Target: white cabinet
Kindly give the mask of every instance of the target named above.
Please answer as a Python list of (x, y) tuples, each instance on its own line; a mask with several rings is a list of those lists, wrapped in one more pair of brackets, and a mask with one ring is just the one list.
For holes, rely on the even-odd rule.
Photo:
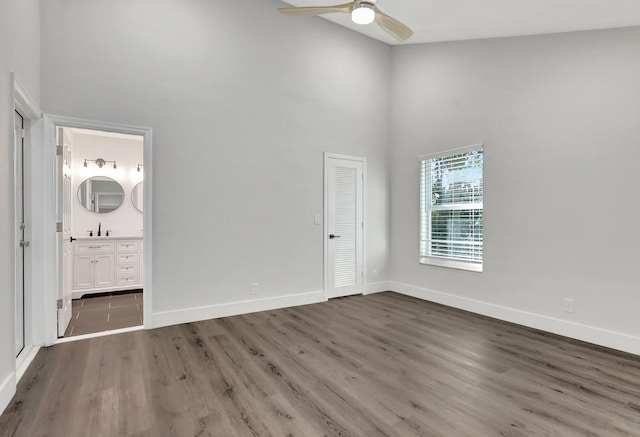
[(74, 275), (73, 287), (75, 290), (82, 289), (94, 288), (95, 282), (94, 256), (91, 255), (74, 256), (74, 263), (73, 267)]
[(115, 258), (113, 254), (99, 254), (97, 255), (76, 255), (74, 258), (74, 289), (89, 289), (103, 287), (109, 287), (114, 285), (114, 262)]
[(109, 287), (114, 285), (114, 254), (101, 254), (94, 257), (95, 281), (95, 288), (105, 287)]
[(108, 240), (88, 239), (81, 239), (74, 244), (73, 287), (73, 298), (78, 298), (85, 294), (141, 288), (143, 287), (142, 262), (142, 240), (134, 239), (115, 239), (113, 237)]

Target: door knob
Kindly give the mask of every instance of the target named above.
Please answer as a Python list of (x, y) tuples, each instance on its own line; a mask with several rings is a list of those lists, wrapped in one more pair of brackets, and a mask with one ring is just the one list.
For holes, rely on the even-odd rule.
[(71, 236), (70, 238), (70, 242), (74, 242), (73, 241), (77, 240), (77, 239)]
[(340, 237), (339, 235), (329, 234), (329, 239), (341, 238)]

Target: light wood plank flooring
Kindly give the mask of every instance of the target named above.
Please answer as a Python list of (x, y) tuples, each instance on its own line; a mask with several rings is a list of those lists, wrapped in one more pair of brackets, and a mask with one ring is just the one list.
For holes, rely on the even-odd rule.
[(640, 436), (640, 358), (388, 292), (375, 295), (336, 299), (325, 303), (122, 334), (57, 345), (41, 351), (19, 384), (16, 396), (0, 419), (0, 435), (5, 436), (359, 436)]

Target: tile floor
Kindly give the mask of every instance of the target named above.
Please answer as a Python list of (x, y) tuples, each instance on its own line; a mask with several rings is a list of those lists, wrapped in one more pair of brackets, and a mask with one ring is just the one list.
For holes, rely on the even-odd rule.
[(65, 337), (81, 335), (141, 325), (143, 321), (143, 294), (141, 289), (130, 292), (103, 293), (98, 295), (88, 296), (73, 301), (71, 321), (65, 333)]

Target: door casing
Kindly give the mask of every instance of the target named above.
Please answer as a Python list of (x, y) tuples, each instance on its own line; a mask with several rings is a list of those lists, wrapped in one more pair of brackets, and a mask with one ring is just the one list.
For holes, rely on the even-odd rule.
[[(145, 282), (143, 298), (144, 304), (144, 329), (153, 328), (152, 315), (152, 302), (153, 290), (152, 277), (153, 241), (152, 198), (153, 188), (152, 129), (148, 127), (142, 127), (50, 114), (45, 114), (43, 118), (42, 177), (50, 182), (50, 186), (55, 187), (56, 138), (55, 134), (57, 126), (72, 128), (107, 131), (142, 136), (144, 153), (144, 212), (143, 225), (144, 229), (143, 240), (145, 254), (143, 267)], [(42, 242), (44, 259), (42, 273), (43, 281), (45, 285), (42, 297), (44, 308), (44, 345), (49, 346), (54, 344), (58, 341), (57, 306), (58, 291), (56, 285), (56, 233), (50, 231), (55, 229), (55, 193), (51, 189), (48, 196), (44, 196), (42, 208), (45, 225)]]
[[(27, 224), (25, 212), (26, 204), (26, 193), (24, 185), (25, 179), (24, 175), (25, 169), (25, 141), (23, 133), (25, 126), (25, 119), (19, 111), (15, 111), (14, 136), (14, 203), (15, 211), (14, 238), (15, 260), (15, 290), (14, 295), (16, 300), (14, 303), (15, 315), (16, 319), (14, 325), (16, 330), (21, 330), (21, 343), (20, 350), (17, 350), (16, 357), (21, 354), (26, 345), (26, 292), (25, 288), (26, 272), (26, 248), (21, 245), (20, 241), (29, 241), (26, 237), (26, 226)], [(14, 332), (14, 339), (17, 340), (18, 332)], [(17, 323), (19, 319), (22, 323)]]
[[(24, 136), (23, 140), (24, 154), (23, 172), (24, 180), (24, 222), (26, 226), (24, 235), (24, 239), (30, 242), (30, 247), (25, 250), (23, 267), (24, 271), (24, 348), (16, 359), (16, 380), (20, 379), (27, 367), (34, 357), (43, 341), (42, 319), (43, 305), (39, 295), (34, 295), (34, 290), (39, 290), (40, 272), (38, 268), (39, 256), (38, 252), (32, 249), (38, 237), (40, 216), (33, 213), (39, 205), (39, 199), (37, 195), (39, 191), (37, 164), (39, 157), (38, 151), (41, 144), (42, 113), (37, 105), (17, 79), (16, 74), (11, 73), (13, 110), (19, 113), (23, 117), (24, 125)], [(14, 229), (18, 229), (19, 223), (19, 212), (16, 207), (13, 215)], [(13, 248), (19, 244), (18, 234), (12, 232)], [(15, 321), (12, 322), (12, 332), (5, 333), (15, 339)], [(14, 267), (14, 281), (20, 280)], [(16, 169), (12, 168), (16, 177)], [(17, 163), (14, 158), (14, 167)]]

